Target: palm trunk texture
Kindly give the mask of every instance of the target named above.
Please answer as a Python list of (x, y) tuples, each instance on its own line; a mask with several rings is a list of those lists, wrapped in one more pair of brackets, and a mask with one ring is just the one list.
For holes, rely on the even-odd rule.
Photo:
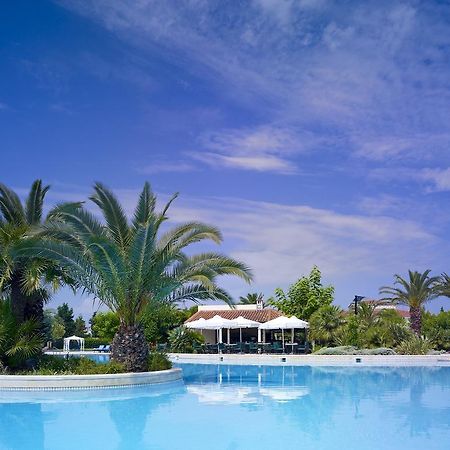
[(125, 365), (125, 369), (130, 372), (143, 372), (148, 370), (148, 362), (149, 348), (144, 333), (143, 327), (139, 325), (124, 326), (122, 323), (114, 337), (112, 344), (112, 349), (111, 353), (112, 359)]

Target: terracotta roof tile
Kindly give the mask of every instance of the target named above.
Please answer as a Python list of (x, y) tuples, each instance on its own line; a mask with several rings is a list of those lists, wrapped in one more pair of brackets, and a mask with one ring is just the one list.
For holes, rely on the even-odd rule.
[(201, 318), (210, 319), (217, 315), (230, 320), (235, 319), (241, 316), (247, 319), (252, 320), (263, 323), (276, 318), (283, 315), (281, 313), (273, 309), (269, 308), (267, 308), (260, 310), (219, 310), (199, 311), (189, 318), (185, 323), (200, 319)]

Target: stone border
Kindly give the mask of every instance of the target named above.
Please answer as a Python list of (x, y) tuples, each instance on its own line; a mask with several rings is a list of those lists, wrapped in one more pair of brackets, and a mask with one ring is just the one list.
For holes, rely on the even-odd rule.
[(107, 374), (83, 375), (0, 375), (0, 392), (3, 390), (24, 390), (28, 391), (39, 390), (91, 389), (120, 388), (137, 386), (158, 384), (172, 382), (182, 380), (182, 370), (178, 368), (166, 370), (150, 372), (134, 373)]
[(270, 365), (319, 366), (429, 366), (450, 367), (450, 354), (436, 355), (323, 355), (291, 355), (287, 354), (283, 355), (267, 355), (263, 354), (259, 355), (222, 354), (190, 354), (172, 353), (168, 356), (173, 363), (210, 364), (251, 365)]

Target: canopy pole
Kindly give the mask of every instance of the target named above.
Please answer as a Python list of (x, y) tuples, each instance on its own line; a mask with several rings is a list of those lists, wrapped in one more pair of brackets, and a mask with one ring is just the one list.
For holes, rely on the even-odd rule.
[(261, 329), (258, 328), (258, 343), (261, 343), (262, 342), (261, 333)]
[(228, 328), (227, 331), (227, 342), (229, 346), (230, 343), (230, 328)]
[(284, 327), (282, 330), (282, 341), (283, 349), (283, 353), (285, 352), (285, 348), (284, 335)]
[(240, 330), (240, 343), (242, 343), (242, 328), (238, 329)]

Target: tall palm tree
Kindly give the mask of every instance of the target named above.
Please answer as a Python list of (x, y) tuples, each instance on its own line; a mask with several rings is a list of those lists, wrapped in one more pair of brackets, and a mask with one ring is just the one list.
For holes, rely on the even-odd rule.
[(248, 305), (255, 304), (259, 301), (263, 301), (264, 297), (262, 293), (249, 293), (245, 296), (240, 296), (239, 299), (239, 303), (241, 304)]
[(156, 198), (147, 182), (140, 195), (132, 220), (128, 220), (116, 196), (100, 182), (94, 185), (94, 194), (89, 198), (100, 208), (105, 223), (100, 222), (93, 214), (78, 206), (68, 206), (55, 212), (53, 220), (33, 246), (24, 245), (21, 251), (25, 254), (38, 251), (42, 257), (52, 259), (65, 268), (78, 285), (119, 315), (120, 325), (112, 343), (112, 358), (125, 364), (128, 371), (146, 371), (148, 351), (141, 320), (150, 302), (156, 301), (177, 302), (185, 300), (218, 299), (231, 303), (231, 296), (215, 284), (219, 275), (235, 275), (250, 283), (251, 271), (242, 263), (218, 253), (186, 254), (185, 249), (194, 243), (209, 239), (220, 244), (222, 237), (217, 228), (197, 222), (187, 222), (162, 233), (161, 226), (168, 219), (167, 211), (177, 195), (173, 196), (160, 213), (155, 210)]
[(394, 275), (394, 286), (384, 286), (380, 288), (380, 294), (385, 294), (389, 296), (383, 300), (389, 300), (395, 303), (403, 304), (409, 306), (410, 314), (410, 325), (412, 330), (418, 335), (420, 335), (422, 326), (422, 309), (427, 302), (435, 298), (439, 295), (440, 277), (429, 277), (431, 271), (427, 269), (424, 273), (408, 270), (408, 279), (404, 279), (398, 274)]
[(45, 196), (50, 186), (43, 186), (41, 180), (35, 180), (23, 206), (18, 195), (6, 186), (0, 183), (0, 296), (9, 296), (13, 313), (18, 323), (35, 317), (41, 323), (43, 319), (43, 305), (49, 299), (50, 285), (55, 288), (62, 281), (66, 281), (61, 270), (52, 263), (35, 255), (30, 254), (26, 257), (18, 256), (15, 250), (18, 245), (22, 245), (23, 241), (34, 235), (47, 220), (49, 216), (43, 219), (43, 209)]

